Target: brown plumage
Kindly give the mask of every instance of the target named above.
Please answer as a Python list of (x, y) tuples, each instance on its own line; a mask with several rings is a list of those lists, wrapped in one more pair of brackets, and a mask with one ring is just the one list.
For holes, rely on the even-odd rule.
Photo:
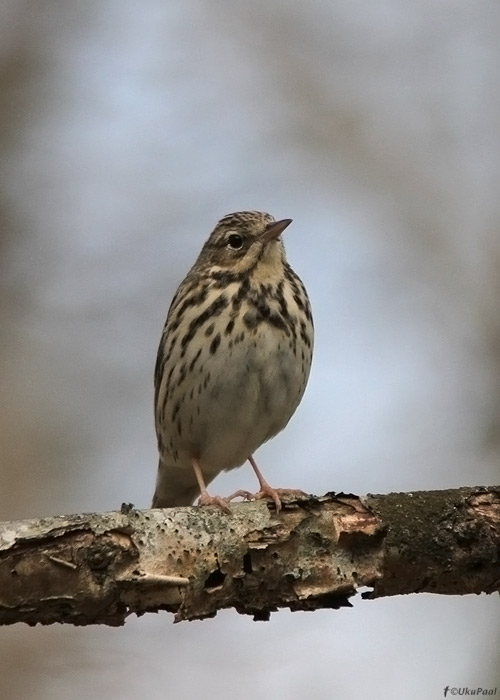
[(251, 497), (245, 492), (238, 492), (227, 499), (209, 496), (206, 487), (220, 471), (238, 467), (248, 459), (257, 474), (261, 489), (254, 497), (270, 496), (280, 508), (280, 490), (272, 489), (263, 478), (252, 456), (255, 450), (285, 427), (300, 402), (308, 379), (313, 350), (313, 325), (310, 305), (304, 285), (288, 264), (280, 235), (292, 220), (275, 221), (269, 214), (258, 212), (237, 212), (221, 219), (206, 242), (197, 260), (177, 290), (170, 307), (160, 343), (155, 370), (155, 415), (160, 459), (153, 507), (190, 505), (200, 493), (200, 504), (214, 503), (227, 510), (227, 502), (237, 495)]

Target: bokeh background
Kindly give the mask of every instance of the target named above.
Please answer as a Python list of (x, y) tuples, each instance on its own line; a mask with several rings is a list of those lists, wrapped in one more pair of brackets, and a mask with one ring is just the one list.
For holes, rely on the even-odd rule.
[[(500, 447), (500, 89), (500, 6), (496, 0), (380, 0), (376, 3), (339, 0), (237, 2), (100, 0), (1, 0), (0, 5), (0, 361), (0, 518), (11, 519), (61, 513), (117, 509), (124, 500), (147, 508), (153, 489), (157, 461), (152, 412), (152, 376), (157, 344), (171, 296), (218, 218), (237, 209), (258, 209), (295, 220), (285, 236), (289, 257), (310, 291), (317, 329), (315, 362), (306, 396), (287, 430), (258, 452), (259, 463), (271, 482), (320, 494), (326, 491), (383, 492), (498, 483)], [(450, 598), (424, 595), (355, 603), (353, 610), (274, 614), (270, 623), (255, 623), (229, 610), (210, 621), (174, 626), (168, 613), (131, 619), (123, 629), (18, 626), (0, 629), (0, 695), (3, 700), (155, 699), (284, 697), (417, 699), (442, 697), (444, 686), (499, 687), (500, 615), (497, 596)], [(218, 493), (256, 486), (248, 466), (217, 479)]]

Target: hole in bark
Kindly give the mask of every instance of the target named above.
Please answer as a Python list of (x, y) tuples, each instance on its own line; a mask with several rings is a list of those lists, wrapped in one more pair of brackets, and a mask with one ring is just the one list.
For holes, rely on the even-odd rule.
[(245, 573), (250, 574), (253, 572), (251, 557), (250, 553), (246, 553), (243, 557), (243, 569)]
[(219, 587), (223, 585), (226, 575), (219, 570), (221, 569), (217, 569), (210, 574), (205, 581), (204, 586), (205, 589), (211, 589)]

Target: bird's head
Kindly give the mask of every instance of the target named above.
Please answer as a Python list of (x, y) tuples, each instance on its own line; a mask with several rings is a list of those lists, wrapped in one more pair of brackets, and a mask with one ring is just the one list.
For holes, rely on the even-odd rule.
[(291, 218), (277, 221), (268, 213), (253, 211), (244, 211), (227, 215), (220, 220), (206, 242), (195, 265), (214, 272), (226, 273), (233, 275), (255, 274), (265, 276), (272, 276), (273, 272), (278, 272), (286, 261), (285, 252), (280, 235), (291, 222)]

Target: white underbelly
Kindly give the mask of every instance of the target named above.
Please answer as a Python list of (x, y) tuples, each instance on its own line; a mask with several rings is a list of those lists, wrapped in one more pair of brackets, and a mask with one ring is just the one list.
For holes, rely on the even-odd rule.
[(257, 333), (253, 342), (235, 344), (231, 349), (220, 347), (216, 354), (205, 359), (202, 372), (196, 380), (192, 398), (188, 392), (179, 412), (182, 433), (177, 442), (180, 463), (190, 462), (193, 456), (199, 457), (204, 473), (208, 475), (239, 466), (264, 442), (274, 436), (285, 427), (301, 399), (305, 385), (301, 363), (291, 350), (285, 339), (282, 347)]

